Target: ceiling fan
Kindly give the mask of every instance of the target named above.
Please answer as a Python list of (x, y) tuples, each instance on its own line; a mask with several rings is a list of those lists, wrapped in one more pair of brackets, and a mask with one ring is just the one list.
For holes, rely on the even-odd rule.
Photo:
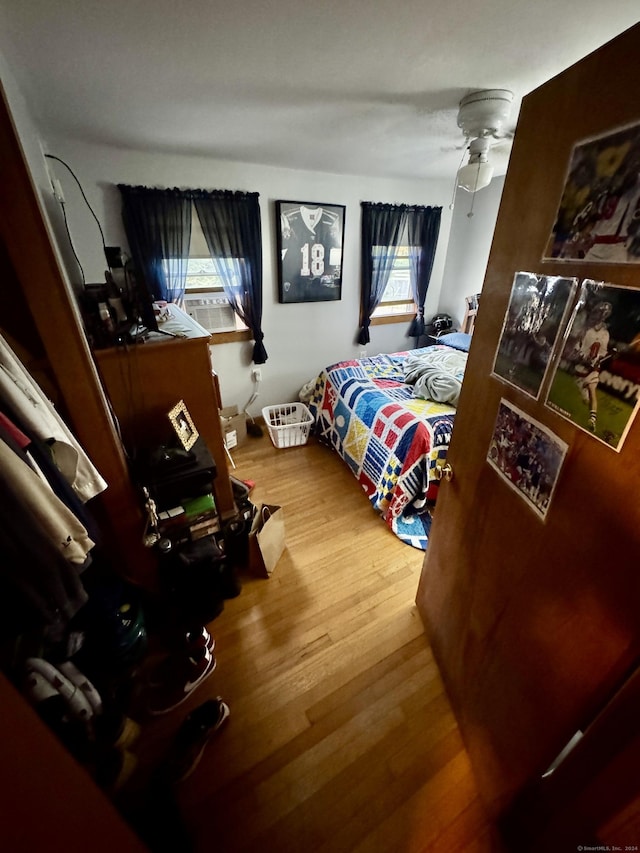
[(489, 184), (493, 175), (494, 167), (489, 161), (489, 150), (498, 143), (491, 140), (503, 141), (512, 138), (513, 134), (503, 129), (509, 117), (513, 100), (513, 92), (505, 89), (485, 89), (471, 92), (460, 101), (457, 122), (465, 137), (465, 147), (469, 152), (469, 159), (467, 164), (459, 168), (456, 177), (456, 186), (473, 193)]

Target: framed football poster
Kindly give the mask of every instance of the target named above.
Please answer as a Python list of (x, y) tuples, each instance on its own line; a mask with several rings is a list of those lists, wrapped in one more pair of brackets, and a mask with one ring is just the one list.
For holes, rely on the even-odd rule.
[(345, 206), (340, 205), (290, 201), (276, 201), (279, 303), (332, 301), (341, 299)]

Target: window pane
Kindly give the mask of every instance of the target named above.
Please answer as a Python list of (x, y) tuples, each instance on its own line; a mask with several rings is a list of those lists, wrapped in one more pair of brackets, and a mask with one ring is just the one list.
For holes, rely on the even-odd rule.
[[(216, 271), (216, 265), (210, 257), (190, 257), (187, 261), (187, 267), (185, 285), (186, 290), (206, 288), (208, 290), (223, 291), (223, 281)], [(240, 278), (236, 258), (225, 259), (224, 263), (232, 275), (232, 285), (237, 288), (240, 284)], [(171, 259), (166, 259), (163, 262), (166, 274)], [(239, 263), (243, 263), (242, 258)]]
[[(402, 245), (398, 250), (386, 288), (382, 298), (381, 305), (386, 302), (404, 300), (412, 304), (413, 300), (411, 291), (410, 276), (410, 257), (411, 247)], [(387, 256), (387, 246), (374, 246), (373, 251), (374, 270)], [(386, 310), (382, 313), (406, 313), (406, 309), (399, 311)]]
[(409, 270), (399, 270), (394, 267), (391, 274), (382, 299), (382, 302), (402, 300), (412, 301)]
[(197, 288), (205, 288), (209, 290), (214, 290), (223, 289), (223, 285), (219, 276), (215, 275), (188, 275), (185, 284), (186, 290)]
[(413, 315), (415, 312), (415, 304), (411, 302), (396, 304), (382, 303), (375, 309), (372, 315), (373, 318), (380, 317), (387, 317), (399, 315)]
[(215, 269), (213, 261), (210, 257), (189, 257), (187, 264), (187, 276), (202, 274), (215, 274)]

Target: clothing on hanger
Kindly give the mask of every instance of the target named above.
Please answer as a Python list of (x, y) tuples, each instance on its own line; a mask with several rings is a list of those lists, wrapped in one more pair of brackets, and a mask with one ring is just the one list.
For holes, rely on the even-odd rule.
[(8, 636), (37, 628), (44, 628), (49, 638), (55, 641), (62, 639), (69, 621), (89, 599), (79, 575), (85, 566), (75, 565), (65, 558), (35, 521), (29, 509), (20, 496), (0, 488), (0, 591), (5, 615), (0, 626), (0, 636)]
[(78, 565), (84, 564), (88, 554), (95, 544), (89, 537), (86, 529), (77, 518), (40, 478), (4, 441), (0, 441), (0, 482), (7, 493), (20, 500), (21, 504), (27, 508), (33, 519), (57, 551), (67, 560)]
[(106, 483), (50, 401), (26, 370), (2, 335), (0, 333), (0, 398), (5, 404), (33, 434), (50, 445), (56, 465), (63, 474), (81, 501), (86, 502), (107, 488)]

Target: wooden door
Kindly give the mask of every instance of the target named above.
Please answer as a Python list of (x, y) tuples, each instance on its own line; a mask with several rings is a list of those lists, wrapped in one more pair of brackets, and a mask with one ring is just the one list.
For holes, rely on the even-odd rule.
[(0, 734), (0, 779), (2, 827), (2, 849), (11, 853), (34, 853), (38, 851), (64, 851), (68, 853), (114, 853), (145, 853), (146, 849), (84, 767), (80, 766), (13, 685), (0, 672), (0, 701), (2, 709), (3, 730)]
[[(640, 120), (640, 99), (631, 84), (640, 69), (640, 26), (635, 27), (524, 98), (484, 285), (449, 457), (455, 479), (442, 485), (416, 601), (428, 631), (467, 744), (482, 794), (495, 817), (507, 813), (517, 795), (541, 775), (576, 731), (587, 729), (632, 671), (640, 651), (640, 418), (634, 423), (619, 454), (536, 401), (490, 375), (515, 272), (520, 271), (591, 278), (640, 288), (640, 264), (623, 265), (541, 261), (556, 213), (573, 144)], [(543, 522), (486, 462), (500, 398), (508, 400), (545, 425), (570, 446), (547, 518)]]

